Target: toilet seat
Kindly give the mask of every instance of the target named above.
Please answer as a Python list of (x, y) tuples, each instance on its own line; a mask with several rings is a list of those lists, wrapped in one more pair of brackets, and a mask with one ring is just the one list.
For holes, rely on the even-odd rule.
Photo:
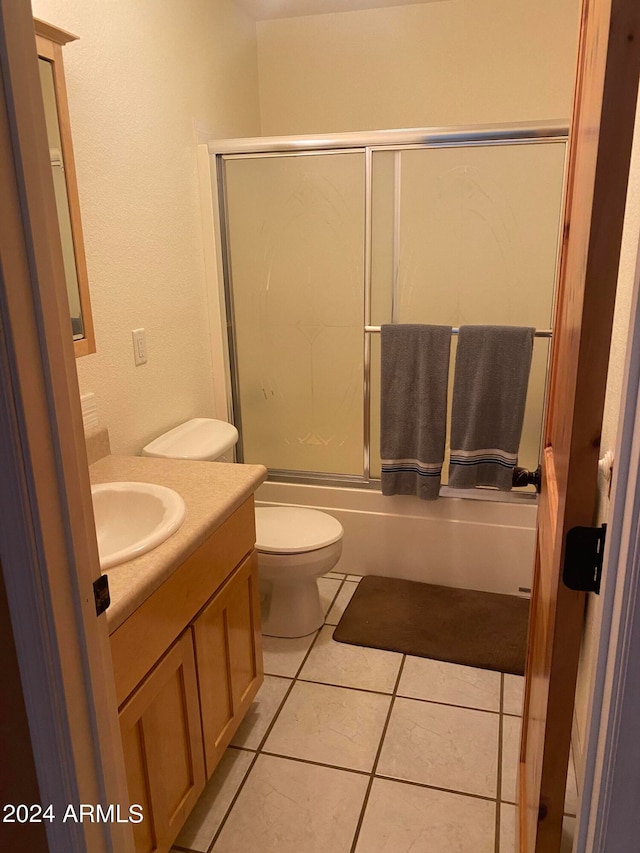
[(256, 527), (256, 548), (258, 552), (277, 554), (296, 554), (314, 551), (327, 547), (341, 540), (343, 536), (343, 527), (334, 517), (320, 511), (297, 507), (278, 506), (276, 507), (255, 507)]

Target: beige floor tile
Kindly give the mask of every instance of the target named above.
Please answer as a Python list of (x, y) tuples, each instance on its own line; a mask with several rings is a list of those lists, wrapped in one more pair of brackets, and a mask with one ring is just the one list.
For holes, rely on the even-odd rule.
[(372, 769), (390, 703), (392, 697), (320, 684), (298, 682), (294, 686), (278, 716), (264, 747), (265, 751), (357, 770), (368, 771)]
[(468, 853), (495, 853), (495, 804), (487, 801), (386, 780), (374, 779), (355, 853)]
[(344, 573), (332, 572), (330, 572), (323, 576), (329, 578), (337, 578), (341, 580), (344, 580), (346, 576)]
[(522, 718), (509, 716), (503, 716), (502, 768), (501, 800), (512, 803), (517, 803), (517, 782)]
[(508, 674), (504, 674), (503, 712), (506, 714), (521, 716), (522, 714), (524, 686), (524, 677)]
[(404, 666), (398, 690), (398, 695), (485, 710), (500, 711), (500, 699), (501, 675), (497, 672), (417, 657), (407, 656)]
[(267, 675), (248, 711), (230, 744), (251, 749), (257, 749), (280, 705), (291, 683), (290, 679)]
[(453, 707), (408, 699), (398, 698), (394, 704), (376, 773), (380, 775), (409, 780), (455, 791), (491, 797), (496, 797), (499, 715), (480, 711)]
[(260, 755), (213, 849), (217, 853), (349, 853), (368, 783), (366, 776), (274, 757)]
[(334, 630), (333, 626), (324, 626), (300, 673), (299, 678), (342, 686), (392, 693), (396, 682), (402, 658), (400, 653), (335, 642), (332, 637)]
[(213, 838), (255, 755), (252, 753), (231, 748), (227, 750), (187, 820), (176, 840), (177, 845), (206, 853)]
[(341, 618), (358, 585), (356, 583), (345, 581), (326, 618), (326, 622), (331, 625), (337, 625)]
[(336, 578), (331, 578), (324, 576), (317, 580), (323, 612), (326, 615), (330, 609), (337, 592), (340, 587), (341, 580)]
[(348, 581), (352, 581), (358, 583), (363, 579), (363, 576), (350, 574), (346, 576)]
[(517, 806), (505, 803), (501, 803), (500, 810), (500, 853), (518, 853), (517, 836)]
[(263, 649), (264, 669), (265, 674), (294, 677), (297, 673), (304, 658), (315, 638), (317, 631), (307, 637), (288, 639), (262, 636)]

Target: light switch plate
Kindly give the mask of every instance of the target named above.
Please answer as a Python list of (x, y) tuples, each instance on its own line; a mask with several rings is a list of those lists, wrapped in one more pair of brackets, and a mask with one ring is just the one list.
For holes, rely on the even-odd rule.
[(138, 366), (147, 363), (147, 357), (146, 334), (143, 328), (132, 330), (132, 334), (135, 366)]

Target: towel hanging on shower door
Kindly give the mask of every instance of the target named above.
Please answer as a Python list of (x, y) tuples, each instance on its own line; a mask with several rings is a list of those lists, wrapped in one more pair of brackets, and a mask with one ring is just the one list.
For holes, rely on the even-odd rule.
[(534, 329), (526, 327), (474, 326), (462, 326), (459, 333), (456, 359), (452, 409), (450, 466), (448, 483), (449, 487), (466, 489), (478, 486), (494, 486), (503, 491), (510, 491), (521, 438), (533, 345)]
[(388, 324), (381, 327), (381, 427), (382, 494), (387, 495), (414, 495), (426, 500), (438, 499), (445, 445), (448, 376), (451, 340), (451, 327), (407, 324)]

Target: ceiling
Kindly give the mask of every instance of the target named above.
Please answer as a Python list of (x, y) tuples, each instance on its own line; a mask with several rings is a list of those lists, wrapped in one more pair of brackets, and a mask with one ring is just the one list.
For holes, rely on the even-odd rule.
[(244, 10), (256, 20), (262, 20), (313, 15), (406, 5), (416, 5), (422, 3), (444, 2), (448, 0), (403, 0), (235, 0)]

